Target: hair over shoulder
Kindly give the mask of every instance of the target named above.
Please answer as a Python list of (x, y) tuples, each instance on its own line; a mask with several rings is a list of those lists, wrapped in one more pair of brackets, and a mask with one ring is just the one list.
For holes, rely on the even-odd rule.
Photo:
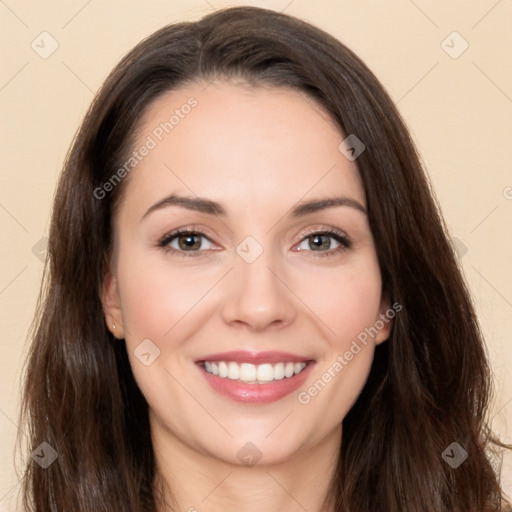
[[(53, 208), (44, 279), (30, 336), (30, 351), (25, 369), (21, 421), (29, 434), (26, 448), (30, 452), (45, 441), (58, 453), (57, 461), (44, 470), (30, 459), (23, 471), (23, 503), (28, 512), (156, 512), (155, 461), (149, 433), (148, 406), (135, 382), (123, 343), (116, 343), (105, 324), (99, 290), (113, 246), (112, 216), (122, 197), (130, 173), (106, 194), (104, 186), (129, 158), (139, 121), (150, 104), (163, 93), (191, 83), (223, 77), (256, 85), (291, 87), (322, 105), (345, 134), (355, 134), (367, 146), (356, 162), (366, 191), (369, 219), (378, 257), (384, 291), (392, 303), (400, 305), (389, 341), (378, 346), (366, 386), (343, 421), (343, 440), (325, 508), (343, 512), (487, 512), (507, 510), (492, 459), (505, 446), (492, 433), (488, 425), (489, 400), (493, 392), (490, 369), (472, 301), (420, 158), (396, 106), (369, 68), (350, 49), (330, 35), (298, 18), (253, 6), (220, 10), (199, 20), (168, 25), (142, 41), (119, 62), (98, 92), (73, 142), (60, 177)], [(454, 442), (468, 453), (467, 459), (454, 470), (441, 455)]]

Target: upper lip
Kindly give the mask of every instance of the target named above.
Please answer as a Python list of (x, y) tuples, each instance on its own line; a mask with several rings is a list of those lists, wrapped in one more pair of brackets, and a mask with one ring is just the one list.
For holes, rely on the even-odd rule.
[(196, 360), (195, 363), (200, 363), (206, 361), (231, 361), (239, 363), (250, 363), (255, 365), (268, 363), (273, 364), (280, 362), (290, 362), (299, 363), (312, 361), (312, 358), (302, 356), (284, 352), (276, 351), (264, 351), (260, 352), (242, 351), (232, 351), (228, 352), (218, 353), (208, 355)]

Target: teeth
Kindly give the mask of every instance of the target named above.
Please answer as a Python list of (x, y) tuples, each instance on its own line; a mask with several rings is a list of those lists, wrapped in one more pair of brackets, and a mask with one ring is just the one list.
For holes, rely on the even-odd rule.
[(228, 373), (228, 371), (227, 366), (225, 362), (219, 362), (218, 365), (218, 376), (223, 378), (227, 377)]
[(294, 369), (295, 367), (294, 363), (286, 363), (284, 374), (286, 375), (284, 376), (288, 378), (294, 375)]
[[(239, 378), (242, 380), (246, 382), (255, 381), (257, 376), (257, 368), (255, 365), (247, 363), (243, 363), (240, 365), (239, 372)], [(232, 363), (235, 364), (236, 366), (236, 363)]]
[(220, 377), (241, 382), (250, 383), (264, 383), (291, 377), (300, 373), (306, 367), (307, 363), (280, 362), (273, 365), (268, 363), (259, 365), (254, 365), (249, 363), (223, 362), (225, 361), (215, 362), (204, 361), (204, 367), (207, 372)]
[(240, 370), (239, 365), (233, 362), (228, 363), (228, 369), (227, 376), (229, 379), (236, 380), (240, 378)]
[(285, 374), (285, 367), (284, 363), (278, 363), (274, 365), (273, 370), (273, 379), (278, 380), (280, 380), (284, 378)]

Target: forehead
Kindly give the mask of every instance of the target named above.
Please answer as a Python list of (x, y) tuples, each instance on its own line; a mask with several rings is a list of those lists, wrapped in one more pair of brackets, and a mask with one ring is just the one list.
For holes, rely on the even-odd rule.
[(259, 209), (290, 207), (304, 197), (343, 193), (365, 204), (364, 191), (355, 162), (348, 161), (338, 148), (345, 136), (322, 107), (308, 96), (290, 88), (250, 86), (217, 81), (210, 84), (193, 84), (165, 93), (150, 105), (139, 125), (134, 151), (138, 153), (136, 165), (130, 172), (124, 199), (131, 209), (141, 210), (169, 193), (203, 196), (227, 204), (227, 210), (252, 206)]

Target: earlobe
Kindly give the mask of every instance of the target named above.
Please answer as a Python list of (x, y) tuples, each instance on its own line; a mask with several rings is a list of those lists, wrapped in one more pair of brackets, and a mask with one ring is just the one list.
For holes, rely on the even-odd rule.
[(106, 273), (103, 280), (101, 294), (101, 299), (107, 327), (112, 334), (117, 338), (123, 338), (122, 310), (121, 309), (120, 300), (117, 288), (116, 278), (109, 269)]
[(375, 326), (378, 331), (378, 333), (375, 338), (375, 343), (380, 344), (389, 339), (390, 334), (394, 323), (395, 310), (390, 306), (390, 302), (384, 294), (381, 301), (381, 306), (379, 311), (379, 315), (375, 322)]

